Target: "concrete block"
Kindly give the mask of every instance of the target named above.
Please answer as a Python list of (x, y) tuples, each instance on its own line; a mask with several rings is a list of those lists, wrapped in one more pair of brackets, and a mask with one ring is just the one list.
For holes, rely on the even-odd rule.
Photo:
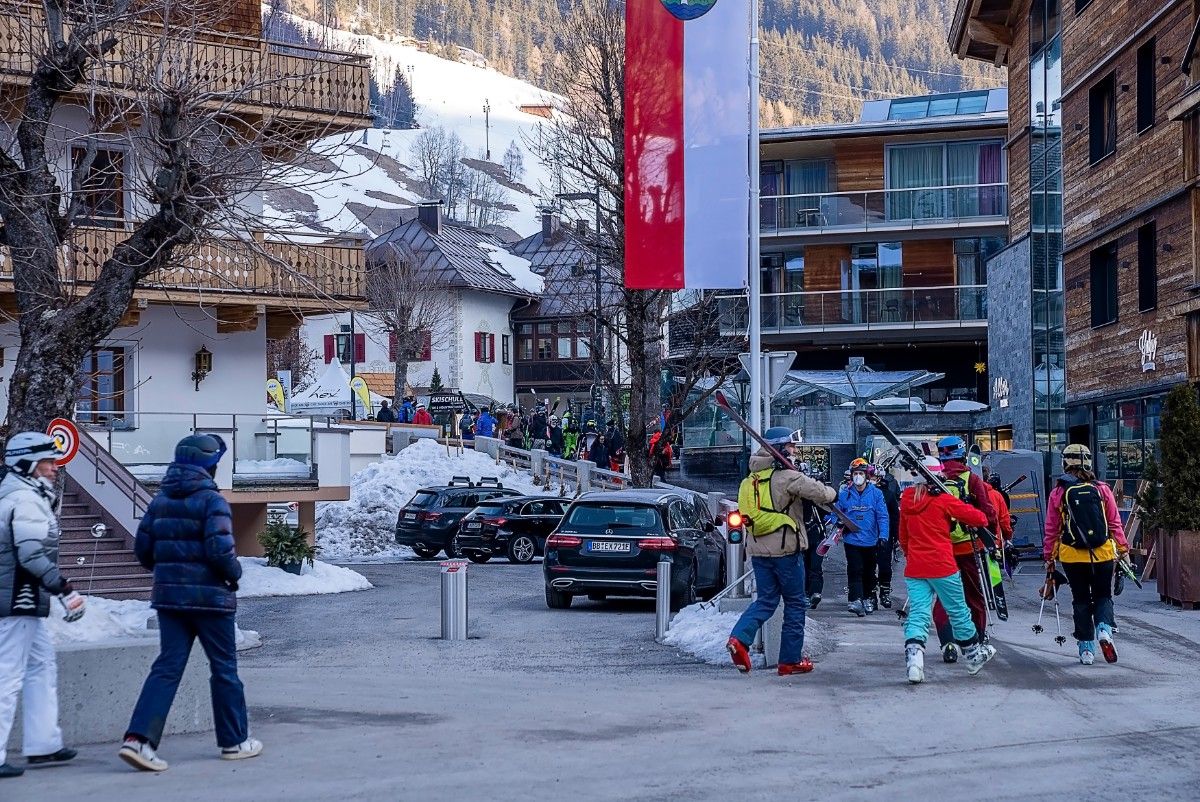
[[(60, 722), (66, 744), (111, 742), (115, 749), (125, 731), (142, 685), (159, 650), (156, 637), (94, 644), (78, 644), (62, 646), (57, 651)], [(209, 686), (209, 664), (198, 641), (193, 650), (168, 719), (165, 734), (213, 731)], [(21, 710), (17, 711), (14, 731), (7, 745), (11, 756), (21, 755)]]
[[(781, 640), (784, 604), (781, 602), (773, 615), (761, 628), (762, 645), (767, 667), (777, 667)], [(726, 597), (719, 602), (719, 612), (744, 612), (750, 605), (753, 599), (749, 598), (739, 599), (733, 599)]]

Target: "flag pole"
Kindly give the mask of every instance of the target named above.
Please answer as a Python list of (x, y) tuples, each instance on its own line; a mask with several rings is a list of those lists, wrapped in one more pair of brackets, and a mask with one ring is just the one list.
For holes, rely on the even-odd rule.
[(763, 406), (764, 384), (761, 336), (760, 204), (761, 182), (759, 159), (759, 0), (750, 0), (750, 54), (749, 75), (750, 93), (748, 154), (750, 177), (748, 292), (748, 331), (750, 362), (749, 409), (749, 423), (756, 431), (763, 431)]

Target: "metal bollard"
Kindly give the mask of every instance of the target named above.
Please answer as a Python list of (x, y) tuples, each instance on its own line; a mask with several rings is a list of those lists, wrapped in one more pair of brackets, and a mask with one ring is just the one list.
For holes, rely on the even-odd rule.
[(465, 561), (452, 560), (440, 563), (441, 571), (441, 639), (446, 640), (466, 640), (468, 636), (468, 585), (467, 568), (469, 563)]
[(669, 628), (671, 613), (671, 575), (672, 563), (669, 556), (662, 554), (657, 564), (656, 611), (656, 641), (662, 642)]
[(724, 584), (726, 588), (736, 583), (736, 587), (729, 593), (728, 598), (746, 598), (745, 581), (740, 581), (745, 571), (744, 566), (744, 545), (740, 542), (729, 542), (726, 546), (726, 561), (725, 566), (726, 572)]

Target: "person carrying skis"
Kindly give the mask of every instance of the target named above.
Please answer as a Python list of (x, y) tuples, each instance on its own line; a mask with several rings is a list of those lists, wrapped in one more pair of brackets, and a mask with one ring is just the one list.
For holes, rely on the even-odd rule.
[[(982, 632), (976, 628), (964, 595), (962, 576), (951, 542), (952, 527), (958, 522), (970, 526), (983, 526), (988, 522), (984, 513), (950, 494), (944, 494), (928, 486), (924, 473), (914, 472), (914, 486), (904, 491), (901, 498), (898, 534), (906, 559), (904, 576), (908, 595), (908, 613), (905, 623), (905, 650), (907, 678), (910, 683), (917, 684), (924, 680), (924, 648), (935, 599), (941, 602), (949, 615), (954, 639), (963, 650), (969, 673), (975, 676), (995, 654), (995, 648), (983, 643)], [(924, 464), (933, 473), (941, 473), (941, 464), (930, 456)]]
[(848, 592), (848, 611), (862, 617), (874, 611), (875, 579), (878, 546), (889, 538), (888, 511), (882, 490), (867, 481), (868, 462), (860, 457), (850, 464), (851, 484), (840, 491), (836, 506), (857, 525), (859, 531), (846, 533), (843, 538), (847, 564)]
[(882, 608), (891, 609), (892, 605), (891, 592), (891, 585), (893, 573), (893, 557), (898, 535), (900, 492), (899, 484), (893, 475), (872, 465), (868, 467), (868, 477), (883, 493), (888, 513), (889, 532), (887, 540), (880, 543), (877, 553), (878, 582), (877, 591), (878, 603)]
[[(985, 546), (981, 539), (959, 521), (953, 527), (951, 537), (955, 558), (960, 570), (966, 600), (976, 628), (986, 639), (988, 615), (983, 581), (988, 581)], [(996, 531), (996, 513), (991, 503), (989, 490), (982, 477), (971, 472), (966, 464), (966, 444), (960, 436), (948, 436), (940, 439), (937, 444), (946, 485), (951, 495), (973, 506), (985, 515), (989, 529)], [(957, 662), (959, 650), (950, 634), (950, 621), (944, 606), (937, 602), (933, 615), (941, 643), (944, 663)], [(985, 573), (981, 579), (981, 566)]]
[(1060, 563), (1071, 589), (1075, 637), (1078, 643), (1079, 661), (1085, 665), (1093, 665), (1097, 638), (1106, 662), (1117, 662), (1117, 652), (1113, 638), (1114, 615), (1112, 589), (1116, 560), (1125, 558), (1129, 548), (1113, 492), (1104, 482), (1098, 480), (1092, 469), (1092, 453), (1083, 444), (1071, 444), (1063, 450), (1064, 474), (1060, 477), (1048, 500), (1043, 547), (1043, 555), (1048, 576), (1054, 571), (1056, 558)]
[[(797, 556), (809, 546), (803, 522), (803, 500), (827, 504), (836, 498), (836, 490), (801, 473), (778, 464), (773, 453), (764, 446), (749, 458), (750, 475), (740, 484), (738, 496), (739, 509), (747, 522), (746, 552), (750, 556), (757, 590), (756, 598), (738, 620), (727, 642), (727, 649), (736, 668), (745, 674), (751, 670), (749, 647), (762, 625), (772, 617), (782, 598), (785, 607), (777, 672), (781, 676), (811, 672), (814, 664), (803, 654), (806, 608), (804, 563)], [(795, 450), (791, 429), (774, 427), (764, 433), (764, 439), (790, 457)]]

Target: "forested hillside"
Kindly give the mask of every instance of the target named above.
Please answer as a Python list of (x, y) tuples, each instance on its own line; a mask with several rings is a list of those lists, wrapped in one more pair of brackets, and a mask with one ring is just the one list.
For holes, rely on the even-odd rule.
[[(854, 119), (862, 100), (999, 85), (1002, 74), (985, 66), (954, 60), (944, 43), (954, 0), (762, 0), (762, 83), (764, 126)], [(430, 42), (433, 48), (454, 45), (477, 52), (499, 70), (554, 91), (547, 62), (569, 43), (560, 42), (563, 18), (579, 0), (278, 0), (294, 13), (347, 30), (378, 35), (396, 35)], [(458, 57), (456, 48), (446, 47), (443, 56)]]

